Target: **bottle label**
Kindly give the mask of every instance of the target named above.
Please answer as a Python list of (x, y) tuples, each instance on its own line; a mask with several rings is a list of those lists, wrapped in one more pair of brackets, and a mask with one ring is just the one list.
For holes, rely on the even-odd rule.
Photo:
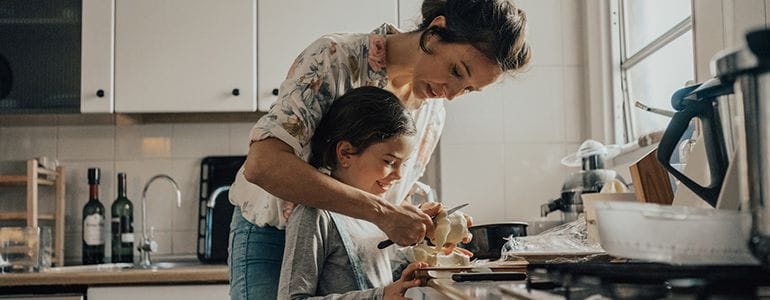
[(83, 239), (86, 245), (92, 246), (103, 245), (105, 244), (104, 237), (104, 221), (103, 217), (99, 214), (92, 214), (85, 217), (83, 224)]

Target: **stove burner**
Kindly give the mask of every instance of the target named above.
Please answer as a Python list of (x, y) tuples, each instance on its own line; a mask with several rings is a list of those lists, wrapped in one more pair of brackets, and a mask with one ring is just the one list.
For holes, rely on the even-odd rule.
[(758, 287), (770, 286), (770, 272), (758, 266), (680, 266), (652, 263), (566, 263), (562, 264), (532, 264), (528, 267), (529, 275), (526, 286), (530, 289), (542, 290), (561, 295), (568, 299), (584, 299), (598, 295), (613, 299), (733, 299), (756, 298)]

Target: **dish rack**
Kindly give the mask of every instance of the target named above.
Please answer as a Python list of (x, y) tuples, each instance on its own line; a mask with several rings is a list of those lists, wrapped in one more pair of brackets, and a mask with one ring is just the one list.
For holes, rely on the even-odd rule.
[[(0, 174), (0, 187), (26, 187), (26, 211), (14, 212), (0, 212), (0, 220), (11, 221), (26, 221), (26, 226), (31, 227), (38, 227), (40, 220), (54, 221), (53, 240), (53, 254), (52, 261), (56, 266), (64, 266), (64, 232), (65, 210), (65, 185), (64, 166), (59, 166), (54, 170), (45, 168), (40, 166), (37, 159), (26, 160), (26, 175), (13, 174), (15, 175)], [(38, 208), (39, 200), (39, 186), (49, 186), (55, 188), (55, 212), (41, 213)]]

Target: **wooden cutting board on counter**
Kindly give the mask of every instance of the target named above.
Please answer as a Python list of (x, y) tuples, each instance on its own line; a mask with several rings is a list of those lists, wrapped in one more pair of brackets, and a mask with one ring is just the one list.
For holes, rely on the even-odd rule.
[(454, 273), (473, 272), (487, 268), (494, 272), (526, 272), (527, 270), (528, 262), (523, 260), (517, 260), (519, 261), (501, 262), (497, 262), (481, 265), (458, 267), (432, 267), (419, 269), (415, 271), (415, 278), (420, 279), (425, 281), (436, 278), (434, 275), (438, 272), (445, 274)]

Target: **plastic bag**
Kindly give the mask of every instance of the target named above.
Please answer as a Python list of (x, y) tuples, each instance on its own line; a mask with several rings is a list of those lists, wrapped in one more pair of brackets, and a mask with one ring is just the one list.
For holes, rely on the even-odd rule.
[(548, 253), (571, 254), (600, 253), (604, 252), (598, 242), (593, 242), (588, 239), (587, 226), (584, 215), (580, 215), (577, 220), (557, 226), (534, 236), (514, 237), (512, 236), (508, 238), (501, 251), (501, 260), (518, 260), (520, 255), (533, 254), (550, 254)]

